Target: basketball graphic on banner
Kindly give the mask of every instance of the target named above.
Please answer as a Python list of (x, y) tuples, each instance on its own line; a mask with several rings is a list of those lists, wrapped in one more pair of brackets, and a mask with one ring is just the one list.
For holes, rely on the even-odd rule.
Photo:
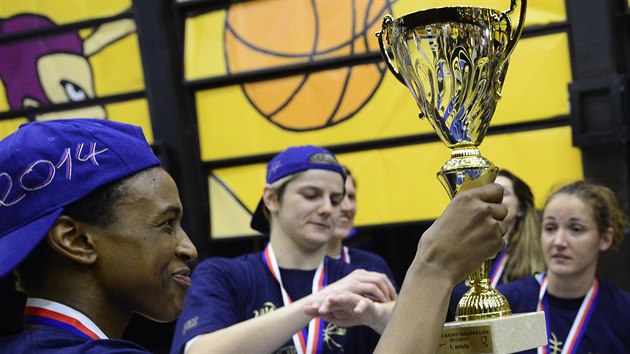
[(385, 67), (381, 61), (351, 66), (335, 63), (333, 58), (345, 58), (379, 50), (375, 35), (381, 26), (381, 20), (385, 14), (392, 13), (390, 2), (386, 0), (327, 1), (323, 0), (303, 1), (270, 0), (239, 3), (231, 7), (226, 15), (225, 36), (225, 50), (227, 69), (230, 74), (261, 70), (272, 70), (277, 67), (315, 64), (323, 60), (332, 64), (329, 69), (298, 74), (265, 81), (242, 84), (242, 88), (249, 101), (266, 119), (284, 129), (294, 131), (305, 131), (325, 128), (349, 119), (369, 101), (383, 79)]

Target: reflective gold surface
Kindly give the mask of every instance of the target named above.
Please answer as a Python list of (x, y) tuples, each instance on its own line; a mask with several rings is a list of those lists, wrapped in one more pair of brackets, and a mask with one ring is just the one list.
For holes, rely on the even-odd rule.
[[(509, 61), (509, 57), (521, 34), (525, 16), (526, 0), (511, 0), (509, 9), (502, 12), (492, 9), (476, 7), (445, 7), (415, 12), (395, 19), (388, 14), (383, 20), (382, 30), (377, 34), (382, 54), (388, 67), (398, 80), (409, 88), (420, 110), (420, 118), (426, 118), (443, 142), (452, 150), (451, 159), (447, 161), (438, 173), (438, 178), (452, 198), (460, 191), (479, 185), (494, 182), (498, 169), (491, 162), (481, 156), (477, 148), (484, 138), (499, 99)], [(462, 298), (457, 308), (457, 320), (463, 321), (511, 315), (511, 311), (504, 296), (491, 287), (488, 277), (490, 263), (489, 259), (469, 277), (471, 288)]]

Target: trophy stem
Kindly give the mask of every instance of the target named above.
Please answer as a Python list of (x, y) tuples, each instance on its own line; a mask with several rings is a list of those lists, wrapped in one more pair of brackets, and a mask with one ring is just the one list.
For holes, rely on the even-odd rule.
[(443, 165), (437, 176), (449, 195), (451, 199), (460, 192), (467, 189), (494, 182), (499, 169), (488, 160), (482, 156), (476, 146), (468, 144), (461, 144), (453, 147), (451, 154), (451, 158)]
[[(499, 169), (485, 158), (481, 156), (476, 146), (468, 144), (461, 144), (453, 149), (450, 160), (446, 162), (438, 174), (438, 178), (452, 198), (460, 192), (467, 189), (494, 182)], [(488, 259), (474, 272), (469, 277), (470, 289), (461, 299), (456, 310), (456, 321), (467, 321), (508, 316), (512, 313), (505, 296), (492, 287), (489, 275), (492, 260)]]
[(456, 321), (467, 321), (491, 318), (503, 317), (511, 315), (511, 310), (505, 296), (492, 287), (489, 278), (489, 270), (491, 266), (491, 259), (485, 261), (478, 269), (469, 276), (470, 286), (470, 290), (464, 294), (457, 307), (456, 312)]

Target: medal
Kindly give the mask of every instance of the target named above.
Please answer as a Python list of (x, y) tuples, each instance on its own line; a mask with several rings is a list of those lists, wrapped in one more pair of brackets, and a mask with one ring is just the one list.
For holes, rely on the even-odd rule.
[(490, 272), (490, 276), (489, 277), (491, 281), (491, 286), (496, 289), (497, 284), (503, 273), (506, 264), (508, 259), (507, 250), (507, 245), (497, 256), (495, 261)]

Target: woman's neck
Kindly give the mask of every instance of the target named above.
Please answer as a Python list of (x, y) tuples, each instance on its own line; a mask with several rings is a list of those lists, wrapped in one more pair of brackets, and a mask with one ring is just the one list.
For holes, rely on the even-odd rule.
[(595, 277), (594, 271), (574, 276), (570, 276), (558, 275), (552, 272), (548, 272), (548, 279), (547, 292), (555, 297), (567, 299), (573, 299), (585, 296), (593, 284)]
[(334, 237), (328, 242), (327, 255), (332, 258), (337, 259), (341, 257), (342, 245), (343, 247), (342, 239), (335, 237)]
[(286, 237), (274, 237), (272, 234), (270, 241), (274, 251), (279, 268), (291, 269), (310, 270), (316, 269), (323, 260), (326, 254), (327, 245), (325, 244), (318, 248), (314, 249), (304, 249), (293, 242)]

